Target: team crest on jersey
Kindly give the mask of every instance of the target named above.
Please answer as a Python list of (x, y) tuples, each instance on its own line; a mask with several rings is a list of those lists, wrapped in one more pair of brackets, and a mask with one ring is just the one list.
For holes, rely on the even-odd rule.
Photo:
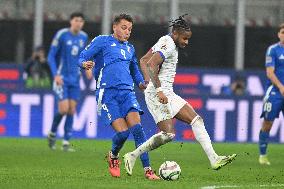
[(82, 47), (84, 46), (84, 42), (81, 38), (79, 41), (79, 46)]
[(70, 40), (68, 40), (67, 43), (67, 45), (72, 45), (72, 41)]
[(130, 48), (131, 47), (127, 46), (127, 50), (130, 54)]

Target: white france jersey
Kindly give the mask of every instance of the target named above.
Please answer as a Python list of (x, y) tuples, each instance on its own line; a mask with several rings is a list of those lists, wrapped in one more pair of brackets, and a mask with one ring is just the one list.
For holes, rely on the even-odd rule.
[[(164, 62), (161, 64), (158, 76), (161, 83), (161, 86), (164, 92), (168, 92), (173, 91), (173, 87), (174, 79), (176, 74), (176, 70), (178, 61), (178, 49), (175, 44), (171, 36), (170, 35), (166, 35), (166, 36), (161, 37), (158, 41), (152, 48), (152, 53), (159, 52), (164, 59)], [(155, 90), (155, 87), (154, 87), (152, 82), (150, 82), (149, 87), (150, 90)]]

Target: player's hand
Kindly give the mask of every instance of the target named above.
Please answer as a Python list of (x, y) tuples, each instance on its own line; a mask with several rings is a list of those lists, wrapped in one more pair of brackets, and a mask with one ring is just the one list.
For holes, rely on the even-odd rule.
[(63, 81), (61, 76), (60, 75), (56, 75), (54, 78), (54, 80), (56, 84), (57, 85), (61, 85), (59, 86), (63, 85)]
[(143, 91), (146, 89), (149, 83), (149, 81), (145, 81), (144, 83), (139, 83), (139, 88)]
[(165, 94), (161, 91), (157, 93), (159, 100), (159, 102), (163, 104), (167, 104), (168, 102), (168, 98), (164, 95)]
[(85, 61), (87, 62), (83, 62), (83, 68), (88, 70), (93, 68), (95, 63), (92, 61)]

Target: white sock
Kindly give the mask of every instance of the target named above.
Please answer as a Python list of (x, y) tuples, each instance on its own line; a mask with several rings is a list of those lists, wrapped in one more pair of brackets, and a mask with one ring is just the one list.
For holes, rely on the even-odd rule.
[(174, 138), (175, 134), (169, 133), (167, 133), (162, 131), (158, 133), (149, 138), (149, 139), (137, 148), (132, 152), (131, 151), (132, 156), (133, 154), (136, 158), (145, 152), (148, 152), (157, 148), (166, 143), (171, 141)]
[(205, 128), (204, 123), (201, 117), (200, 116), (196, 116), (192, 121), (191, 123), (192, 129), (196, 139), (201, 145), (207, 156), (211, 164), (211, 165), (215, 164), (218, 159), (218, 156), (212, 146), (210, 138)]

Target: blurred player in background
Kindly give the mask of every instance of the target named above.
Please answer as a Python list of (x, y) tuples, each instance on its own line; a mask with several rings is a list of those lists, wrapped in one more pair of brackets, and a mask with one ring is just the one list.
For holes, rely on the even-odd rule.
[(76, 12), (71, 14), (70, 19), (70, 28), (65, 28), (58, 31), (55, 36), (52, 42), (48, 56), (48, 61), (54, 80), (53, 87), (58, 103), (58, 111), (55, 115), (53, 121), (51, 129), (48, 135), (48, 144), (51, 149), (55, 149), (56, 135), (57, 129), (60, 122), (63, 116), (66, 115), (66, 121), (64, 127), (64, 137), (62, 147), (63, 151), (75, 151), (71, 147), (69, 141), (72, 133), (73, 117), (76, 110), (77, 101), (79, 100), (80, 89), (79, 84), (80, 74), (80, 70), (78, 66), (79, 57), (80, 53), (85, 47), (88, 40), (88, 37), (86, 33), (81, 30), (84, 25), (84, 14)]
[(208, 134), (205, 128), (203, 120), (185, 100), (173, 92), (173, 83), (176, 72), (176, 68), (178, 61), (178, 48), (184, 48), (188, 45), (188, 41), (192, 34), (189, 24), (182, 15), (179, 18), (173, 21), (172, 26), (173, 26), (171, 34), (161, 37), (159, 40), (151, 49), (147, 54), (143, 56), (140, 62), (141, 68), (143, 72), (145, 80), (151, 80), (146, 90), (144, 91), (146, 104), (161, 132), (154, 135), (142, 145), (132, 152), (128, 153), (124, 156), (125, 167), (128, 174), (132, 176), (132, 171), (137, 157), (141, 154), (155, 149), (173, 140), (175, 134), (173, 122), (173, 118), (175, 118), (191, 125), (196, 139), (201, 145), (210, 161), (212, 168), (216, 170), (229, 163), (235, 158), (236, 154), (229, 156), (220, 156), (216, 154), (213, 148)]
[[(96, 95), (98, 107), (98, 113), (101, 117), (105, 125), (111, 125), (116, 132), (112, 139), (112, 147), (107, 156), (110, 174), (114, 177), (120, 177), (119, 153), (130, 133), (132, 133), (137, 147), (146, 141), (146, 137), (140, 122), (140, 116), (143, 112), (140, 107), (135, 95), (133, 80), (140, 89), (144, 90), (146, 86), (142, 75), (138, 68), (138, 64), (134, 47), (128, 41), (132, 30), (133, 20), (131, 16), (126, 14), (121, 14), (116, 16), (113, 23), (113, 35), (99, 36), (93, 39), (93, 40), (80, 55), (80, 67), (87, 69), (91, 69), (94, 65), (93, 59), (96, 63), (94, 73), (97, 80), (97, 86)], [(147, 153), (144, 153), (140, 156), (144, 169), (146, 179), (160, 179), (154, 173), (150, 166), (149, 158)]]
[(266, 53), (266, 73), (267, 77), (266, 92), (264, 98), (264, 102), (262, 115), (261, 115), (264, 119), (259, 135), (259, 150), (260, 154), (259, 159), (259, 163), (263, 165), (271, 165), (267, 157), (267, 144), (268, 146), (269, 133), (273, 124), (274, 120), (279, 117), (280, 111), (284, 112), (284, 97), (283, 99), (284, 93), (284, 23), (280, 25), (278, 32), (278, 37), (280, 40), (278, 43), (271, 45), (268, 49)]

